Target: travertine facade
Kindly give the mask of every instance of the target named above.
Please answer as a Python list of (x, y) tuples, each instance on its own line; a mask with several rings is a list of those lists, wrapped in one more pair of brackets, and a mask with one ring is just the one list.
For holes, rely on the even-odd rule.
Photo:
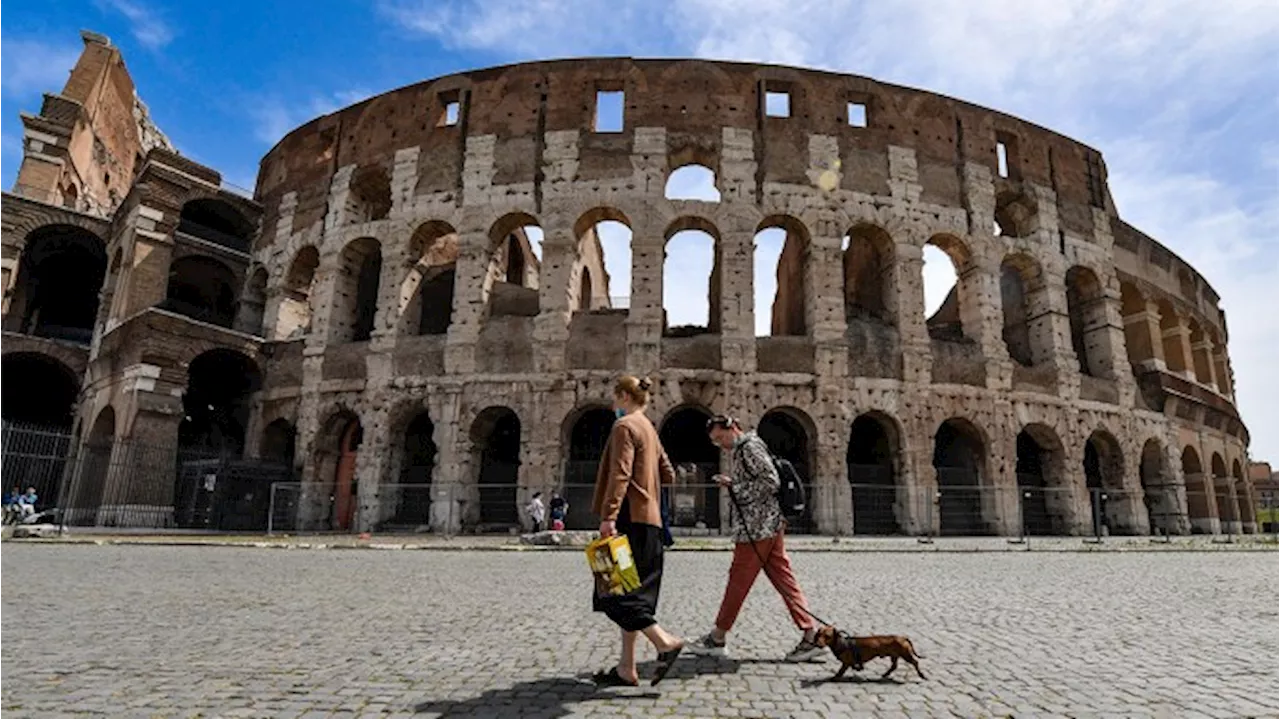
[[(105, 256), (124, 258), (108, 272), (76, 422), (86, 443), (142, 437), (179, 443), (210, 441), (191, 413), (189, 374), (214, 349), (223, 367), (252, 376), (236, 423), (219, 425), (222, 435), (241, 433), (246, 455), (287, 457), (303, 483), (301, 517), (312, 526), (379, 528), (404, 516), (408, 493), (392, 484), (432, 482), (434, 509), (415, 520), (438, 529), (511, 524), (530, 493), (580, 479), (602, 427), (611, 381), (625, 370), (658, 381), (651, 412), (679, 462), (707, 464), (696, 428), (705, 412), (724, 412), (771, 427), (815, 482), (814, 525), (822, 532), (1013, 532), (1030, 511), (1064, 534), (1089, 530), (1091, 486), (1111, 495), (1101, 513), (1112, 532), (1253, 530), (1245, 432), (1235, 410), (1224, 320), (1214, 292), (1192, 268), (1118, 217), (1098, 151), (1015, 118), (940, 96), (856, 77), (783, 67), (684, 60), (597, 59), (524, 64), (459, 74), (388, 92), (291, 131), (263, 160), (252, 203), (220, 189), (217, 174), (154, 148), (101, 236)], [(681, 230), (701, 230), (715, 238), (710, 319), (700, 331), (671, 331), (663, 311), (664, 245)], [(786, 232), (773, 308), (753, 308), (753, 239), (768, 227)], [(952, 258), (959, 279), (955, 291), (930, 319), (923, 312), (922, 251), (931, 243)], [(594, 227), (609, 219), (631, 230), (631, 285), (610, 284)], [(713, 170), (719, 202), (666, 199), (668, 175), (689, 163)], [(600, 132), (593, 116), (598, 91), (625, 93), (621, 131)], [(10, 225), (11, 214), (44, 205), (5, 195), (5, 253), (39, 224)], [(134, 492), (127, 504), (163, 507), (163, 490)], [(787, 117), (766, 112), (766, 93), (786, 94)], [(756, 311), (772, 312), (773, 336), (755, 337)], [(1042, 504), (1019, 509), (1021, 488), (1034, 488)], [(184, 259), (200, 268), (173, 272)]]

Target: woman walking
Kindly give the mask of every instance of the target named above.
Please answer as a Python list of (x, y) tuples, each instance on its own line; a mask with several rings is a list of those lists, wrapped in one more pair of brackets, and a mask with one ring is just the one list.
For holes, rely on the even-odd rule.
[(599, 531), (602, 538), (619, 534), (627, 536), (641, 583), (640, 587), (625, 595), (594, 596), (593, 609), (606, 615), (622, 629), (621, 655), (617, 666), (607, 672), (599, 672), (594, 676), (596, 683), (608, 686), (637, 686), (638, 682), (635, 652), (638, 635), (643, 634), (659, 653), (652, 685), (661, 681), (684, 648), (684, 641), (661, 628), (655, 617), (663, 569), (663, 545), (661, 505), (661, 485), (674, 482), (674, 471), (654, 427), (644, 413), (649, 398), (650, 380), (625, 375), (614, 386), (614, 408), (617, 419), (613, 426), (599, 466), (593, 501), (593, 511), (602, 518)]

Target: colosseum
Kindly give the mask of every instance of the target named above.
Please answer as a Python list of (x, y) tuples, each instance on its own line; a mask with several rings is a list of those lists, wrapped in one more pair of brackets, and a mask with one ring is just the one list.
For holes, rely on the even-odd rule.
[[(726, 412), (754, 428), (813, 483), (801, 530), (829, 534), (1172, 534), (1256, 532), (1253, 490), (1246, 476), (1248, 435), (1235, 406), (1226, 322), (1215, 292), (1194, 268), (1118, 215), (1100, 152), (1045, 128), (952, 98), (857, 76), (788, 67), (698, 60), (606, 58), (535, 62), (464, 72), (397, 89), (304, 123), (263, 156), (253, 193), (225, 185), (219, 173), (178, 154), (146, 114), (118, 51), (106, 37), (85, 32), (83, 53), (61, 92), (46, 94), (39, 114), (24, 114), (24, 157), (14, 188), (3, 195), (3, 351), (6, 464), (38, 480), (70, 524), (247, 527), (342, 531), (516, 531), (533, 492), (566, 494), (570, 528), (594, 527), (588, 505), (596, 458), (610, 429), (610, 384), (621, 372), (652, 376), (657, 387), (649, 411), (678, 470), (672, 522), (691, 531), (720, 532), (728, 501), (705, 482), (725, 459), (704, 438), (707, 415)], [(956, 285), (926, 316), (923, 257), (937, 249), (954, 265)], [(709, 271), (695, 280), (675, 244), (705, 248)], [(773, 268), (755, 271), (766, 233), (782, 244)], [(700, 172), (711, 191), (685, 198), (677, 177)], [(673, 301), (705, 306), (705, 319), (675, 321)], [(771, 302), (755, 303), (757, 285), (777, 288)]]

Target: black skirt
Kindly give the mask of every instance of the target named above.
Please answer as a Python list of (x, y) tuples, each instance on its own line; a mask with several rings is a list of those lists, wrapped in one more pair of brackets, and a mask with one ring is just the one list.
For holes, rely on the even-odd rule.
[[(625, 595), (598, 596), (593, 590), (593, 611), (604, 613), (624, 631), (641, 631), (656, 623), (656, 614), (662, 576), (664, 548), (662, 538), (662, 528), (646, 524), (628, 522), (624, 525), (620, 522), (617, 527), (618, 533), (627, 536), (641, 585), (635, 590)], [(625, 506), (619, 518), (627, 516)]]

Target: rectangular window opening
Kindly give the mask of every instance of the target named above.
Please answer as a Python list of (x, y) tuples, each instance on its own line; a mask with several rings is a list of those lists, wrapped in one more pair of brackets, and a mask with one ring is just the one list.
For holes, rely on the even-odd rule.
[(437, 124), (440, 127), (448, 127), (455, 126), (459, 123), (460, 117), (460, 94), (456, 91), (443, 93), (438, 97), (443, 109)]
[(1009, 178), (1008, 151), (1007, 145), (1002, 141), (997, 141), (996, 147), (997, 163), (997, 170), (1000, 177), (1005, 178)]
[(601, 90), (596, 92), (596, 99), (594, 125), (594, 131), (600, 133), (614, 133), (624, 131), (624, 119), (625, 93), (620, 90)]
[(786, 118), (790, 117), (790, 93), (783, 91), (766, 91), (765, 104), (765, 112), (766, 116), (771, 117)]
[(864, 103), (854, 102), (848, 102), (847, 120), (848, 125), (852, 127), (863, 128), (867, 127), (867, 108)]

